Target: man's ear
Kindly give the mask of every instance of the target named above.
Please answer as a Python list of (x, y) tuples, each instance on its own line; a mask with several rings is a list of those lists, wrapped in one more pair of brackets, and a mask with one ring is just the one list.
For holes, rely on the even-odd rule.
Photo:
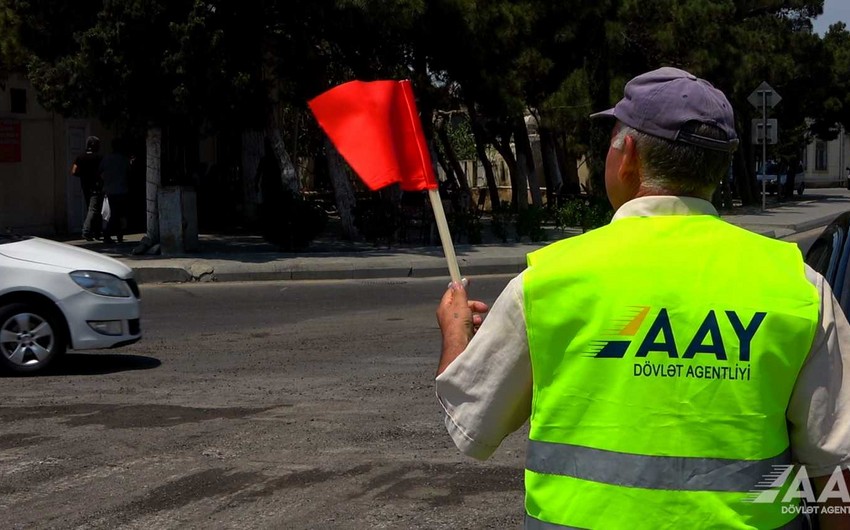
[(627, 134), (624, 139), (622, 150), (622, 161), (618, 173), (618, 177), (627, 188), (637, 190), (640, 186), (642, 179), (641, 167), (638, 155), (636, 142), (634, 138)]

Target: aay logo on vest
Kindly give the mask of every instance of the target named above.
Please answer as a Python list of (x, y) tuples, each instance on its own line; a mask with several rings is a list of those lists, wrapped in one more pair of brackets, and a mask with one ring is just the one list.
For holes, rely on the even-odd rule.
[[(605, 335), (617, 339), (593, 341), (591, 351), (586, 355), (598, 359), (624, 359), (632, 349), (636, 362), (633, 367), (634, 377), (692, 377), (701, 379), (750, 380), (750, 363), (752, 341), (767, 316), (767, 312), (757, 312), (746, 318), (731, 310), (722, 311), (708, 310), (702, 320), (694, 320), (676, 327), (672, 324), (667, 308), (661, 308), (647, 326), (648, 317), (653, 312), (650, 306), (633, 307), (625, 318), (616, 320), (622, 325), (610, 329)], [(656, 361), (662, 355), (665, 363), (651, 363), (650, 356)], [(673, 358), (684, 362), (670, 362)], [(737, 349), (737, 355), (730, 354)]]

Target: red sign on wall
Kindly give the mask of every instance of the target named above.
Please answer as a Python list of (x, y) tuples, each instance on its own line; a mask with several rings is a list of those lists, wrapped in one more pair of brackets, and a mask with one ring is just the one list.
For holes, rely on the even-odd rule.
[(21, 162), (21, 122), (17, 120), (0, 120), (0, 163), (17, 163)]

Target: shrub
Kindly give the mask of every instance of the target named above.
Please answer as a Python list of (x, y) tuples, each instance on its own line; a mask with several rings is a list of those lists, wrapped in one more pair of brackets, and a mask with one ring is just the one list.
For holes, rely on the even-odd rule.
[(614, 213), (610, 205), (606, 199), (591, 197), (579, 197), (570, 199), (564, 202), (562, 207), (557, 211), (556, 218), (556, 226), (560, 229), (574, 227), (580, 228), (584, 231), (602, 226), (610, 222)]
[(306, 249), (314, 239), (325, 229), (327, 222), (327, 214), (318, 203), (304, 198), (289, 191), (283, 191), (272, 201), (262, 204), (263, 235), (266, 240), (277, 245), (284, 251), (294, 251)]
[(388, 245), (395, 241), (396, 235), (401, 227), (401, 218), (398, 206), (390, 201), (383, 198), (377, 193), (367, 199), (363, 198), (358, 200), (356, 205), (353, 209), (354, 223), (361, 235), (370, 243), (377, 244), (383, 241)]
[(483, 241), (482, 232), (482, 224), (478, 216), (473, 212), (468, 210), (464, 211), (455, 211), (448, 215), (448, 221), (454, 242), (460, 242), (463, 240), (470, 244), (479, 244)]
[(531, 206), (524, 210), (520, 211), (516, 220), (516, 231), (518, 239), (527, 236), (534, 242), (542, 241), (546, 239), (546, 235), (543, 226), (548, 216), (547, 211), (543, 208)]
[(510, 228), (514, 221), (514, 215), (510, 207), (510, 203), (507, 201), (502, 201), (501, 204), (492, 209), (492, 214), (491, 229), (493, 233), (501, 242), (506, 243), (508, 240)]

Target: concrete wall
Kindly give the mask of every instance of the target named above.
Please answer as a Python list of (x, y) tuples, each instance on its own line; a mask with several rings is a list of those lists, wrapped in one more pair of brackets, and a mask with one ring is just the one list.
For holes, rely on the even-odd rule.
[[(33, 233), (50, 233), (55, 222), (54, 207), (58, 196), (63, 190), (57, 189), (55, 178), (56, 170), (56, 154), (54, 150), (54, 138), (56, 125), (54, 117), (37, 104), (33, 89), (21, 76), (11, 75), (0, 91), (0, 121), (15, 124), (20, 127), (20, 148), (21, 158), (19, 162), (10, 161), (0, 162), (0, 229), (11, 228)], [(26, 90), (26, 113), (12, 113), (11, 98), (13, 89)]]
[[(38, 104), (35, 91), (26, 79), (18, 74), (11, 74), (0, 86), (0, 122), (20, 124), (20, 162), (0, 162), (0, 230), (10, 229), (18, 233), (42, 235), (80, 232), (83, 212), (82, 198), (77, 179), (69, 175), (70, 164), (84, 145), (86, 135), (94, 134), (100, 136), (107, 150), (112, 137), (104, 127), (91, 120), (67, 120), (56, 114), (46, 110)], [(26, 112), (12, 112), (12, 89), (26, 90)]]

